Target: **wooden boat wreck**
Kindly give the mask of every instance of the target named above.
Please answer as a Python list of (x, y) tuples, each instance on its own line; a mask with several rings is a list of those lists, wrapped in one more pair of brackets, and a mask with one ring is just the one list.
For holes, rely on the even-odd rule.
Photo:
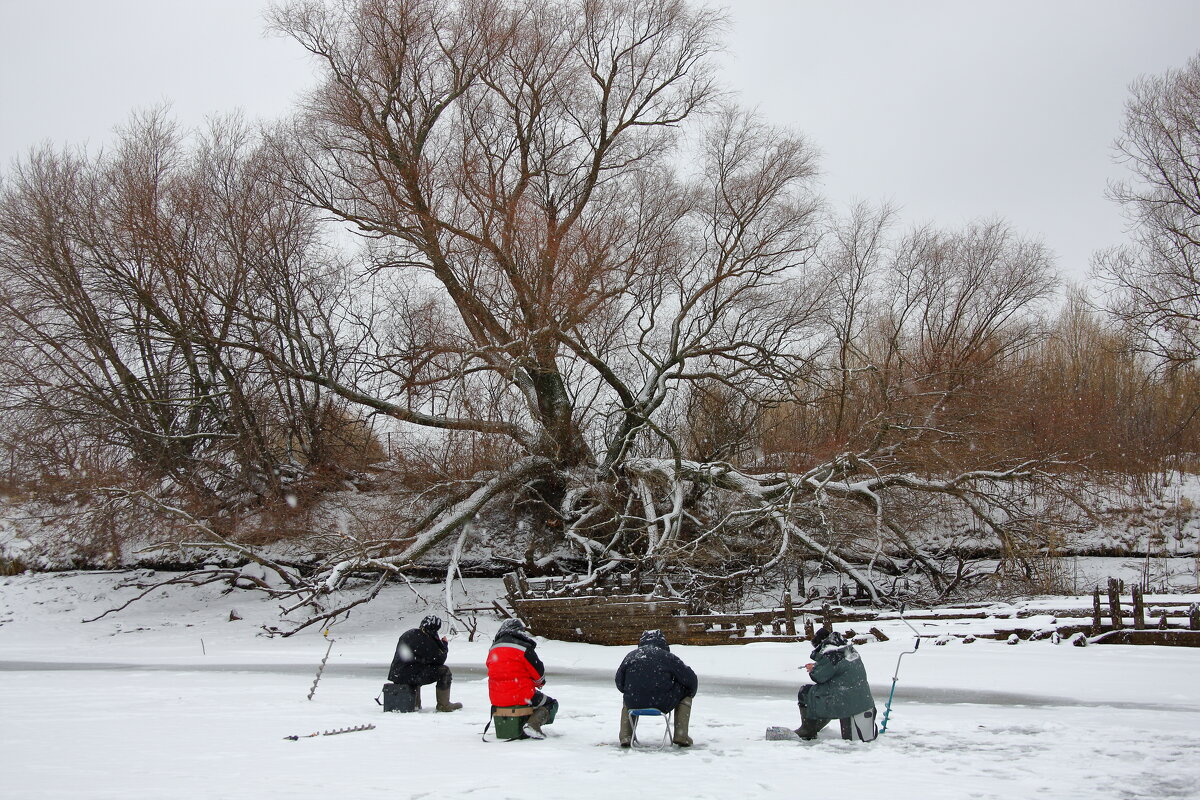
[(731, 614), (713, 614), (702, 608), (693, 600), (664, 594), (659, 586), (628, 576), (615, 576), (604, 584), (574, 590), (568, 580), (560, 578), (527, 578), (520, 572), (505, 575), (506, 599), (515, 616), (522, 620), (534, 635), (556, 640), (627, 646), (636, 644), (643, 630), (661, 629), (671, 644), (706, 645), (735, 644), (763, 641), (794, 642), (811, 638), (813, 621), (794, 609), (789, 595), (784, 595), (784, 607)]

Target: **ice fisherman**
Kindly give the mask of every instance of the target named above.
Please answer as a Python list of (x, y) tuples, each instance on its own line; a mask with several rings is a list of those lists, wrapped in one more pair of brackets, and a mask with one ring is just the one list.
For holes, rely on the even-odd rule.
[(699, 687), (696, 673), (671, 651), (666, 638), (660, 630), (646, 630), (640, 637), (638, 647), (625, 656), (615, 675), (616, 686), (623, 695), (619, 739), (621, 747), (631, 747), (634, 729), (628, 713), (629, 709), (655, 708), (665, 713), (674, 711), (674, 727), (672, 742), (686, 748), (694, 743), (688, 731), (692, 701)]
[(873, 741), (877, 734), (875, 705), (867, 679), (865, 668), (858, 652), (842, 635), (823, 626), (814, 636), (812, 642), (811, 662), (805, 665), (813, 684), (802, 686), (797, 695), (802, 724), (795, 732), (801, 739), (812, 740), (833, 718), (841, 721), (842, 739)]
[(438, 635), (442, 622), (438, 616), (430, 615), (423, 618), (419, 626), (403, 633), (399, 638), (387, 678), (393, 683), (410, 685), (417, 694), (420, 686), (436, 682), (436, 710), (440, 712), (451, 712), (462, 708), (462, 704), (449, 700), (453, 673), (445, 664), (448, 653), (448, 642), (446, 637)]
[(486, 660), (490, 701), (493, 707), (533, 706), (534, 710), (524, 725), (540, 735), (542, 725), (551, 723), (558, 709), (558, 701), (544, 694), (541, 689), (545, 684), (545, 667), (535, 651), (537, 644), (519, 619), (508, 619), (502, 623), (493, 641)]

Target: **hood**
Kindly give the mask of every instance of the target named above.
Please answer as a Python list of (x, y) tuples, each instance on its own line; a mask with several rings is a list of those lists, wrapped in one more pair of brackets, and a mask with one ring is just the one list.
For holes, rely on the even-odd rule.
[(531, 634), (519, 619), (508, 619), (503, 622), (497, 631), (494, 641), (498, 641), (502, 638), (507, 638), (524, 643), (527, 647), (532, 648), (537, 645)]
[(849, 644), (842, 634), (830, 631), (828, 635), (814, 640), (814, 648), (810, 657), (815, 658), (819, 653), (832, 651), (848, 647)]
[(517, 635), (526, 634), (526, 630), (523, 623), (518, 619), (506, 619), (500, 626), (496, 635)]
[(643, 632), (639, 640), (639, 646), (648, 646), (657, 647), (669, 651), (669, 645), (664, 634), (659, 629), (649, 630)]

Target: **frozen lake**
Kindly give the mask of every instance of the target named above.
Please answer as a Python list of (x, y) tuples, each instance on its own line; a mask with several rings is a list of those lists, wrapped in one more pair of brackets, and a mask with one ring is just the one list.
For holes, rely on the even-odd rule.
[[(769, 742), (762, 738), (767, 725), (798, 725), (794, 699), (809, 648), (791, 644), (672, 648), (700, 675), (690, 750), (626, 751), (615, 746), (620, 698), (610, 679), (626, 649), (546, 641), (538, 645), (549, 675), (546, 689), (563, 707), (546, 741), (483, 742), (480, 735), (488, 712), (482, 664), (496, 621), (481, 618), (478, 641), (453, 640), (450, 660), (456, 675), (454, 695), (467, 706), (457, 713), (383, 714), (375, 703), (397, 633), (436, 610), (438, 587), (398, 588), (333, 629), (329, 662), (312, 701), (306, 699), (327, 644), (318, 630), (279, 640), (260, 635), (256, 625), (272, 613), (271, 603), (249, 593), (179, 592), (84, 626), (79, 620), (111, 605), (119, 575), (21, 576), (0, 580), (0, 751), (7, 796), (25, 798), (118, 798), (427, 797), (431, 798), (800, 797), (852, 792), (899, 798), (1200, 798), (1200, 649), (1104, 646), (1077, 648), (1043, 641), (1011, 646), (987, 640), (936, 647), (929, 641), (903, 661), (888, 732), (872, 745), (841, 742), (832, 724), (815, 743)], [(892, 641), (860, 646), (881, 712), (898, 655), (913, 638), (898, 622), (889, 624)], [(288, 741), (285, 737), (374, 723), (374, 730)], [(467, 582), (481, 598), (496, 591), (495, 581)], [(232, 602), (245, 620), (227, 622)]]

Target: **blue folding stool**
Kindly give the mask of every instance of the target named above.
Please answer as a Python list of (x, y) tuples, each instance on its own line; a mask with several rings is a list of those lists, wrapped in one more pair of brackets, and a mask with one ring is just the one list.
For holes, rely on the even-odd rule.
[(671, 745), (672, 739), (672, 712), (663, 712), (656, 708), (643, 708), (641, 709), (629, 709), (628, 714), (633, 733), (631, 745), (635, 747), (639, 745), (637, 734), (638, 720), (643, 717), (659, 717), (663, 719), (665, 724), (663, 738), (657, 749), (663, 749)]

